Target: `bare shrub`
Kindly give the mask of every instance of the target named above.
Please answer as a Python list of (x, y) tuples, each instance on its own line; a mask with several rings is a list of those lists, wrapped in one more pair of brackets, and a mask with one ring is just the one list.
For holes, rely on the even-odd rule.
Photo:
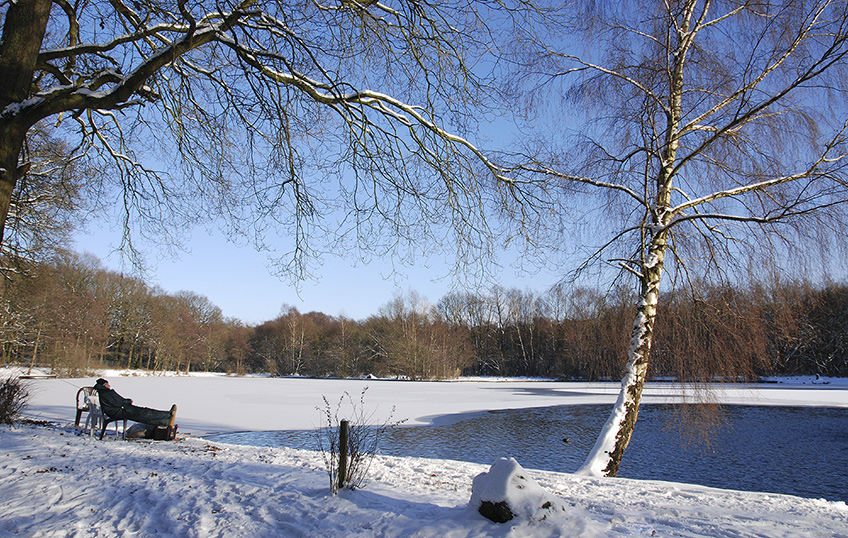
[[(347, 391), (342, 394), (335, 406), (323, 395), (324, 407), (315, 407), (322, 415), (322, 426), (316, 429), (316, 438), (318, 449), (321, 453), (330, 479), (331, 491), (335, 494), (341, 488), (356, 489), (364, 486), (370, 465), (378, 451), (381, 440), (389, 429), (401, 424), (406, 420), (393, 421), (395, 406), (384, 423), (373, 424), (374, 411), (366, 411), (365, 396), (368, 387), (364, 387), (357, 402)], [(342, 421), (348, 421), (348, 438), (347, 447), (340, 446), (340, 433)], [(344, 480), (340, 480), (339, 465), (345, 450), (347, 455), (344, 476)]]
[(10, 377), (3, 380), (0, 384), (0, 423), (7, 424), (12, 424), (19, 419), (21, 411), (26, 407), (29, 396), (26, 386), (18, 377)]

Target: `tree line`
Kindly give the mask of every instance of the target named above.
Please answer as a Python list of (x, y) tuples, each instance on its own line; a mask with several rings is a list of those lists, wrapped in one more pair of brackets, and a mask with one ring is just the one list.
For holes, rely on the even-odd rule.
[[(44, 264), (31, 266), (15, 277), (3, 280), (0, 310), (0, 361), (51, 367), (62, 374), (80, 374), (91, 368), (131, 368), (185, 372), (200, 371), (322, 377), (386, 377), (417, 380), (454, 378), (461, 375), (494, 376), (529, 376), (573, 380), (618, 380), (626, 361), (633, 291), (620, 287), (604, 292), (596, 289), (555, 287), (542, 293), (493, 286), (483, 291), (450, 293), (433, 304), (413, 291), (393, 298), (371, 317), (359, 320), (284, 307), (277, 318), (252, 327), (223, 316), (220, 309), (203, 296), (188, 292), (169, 294), (138, 279), (105, 269), (96, 257), (63, 251)], [(689, 292), (670, 292), (664, 297), (665, 315), (656, 328), (659, 343), (652, 351), (650, 378), (693, 381), (750, 379), (769, 374), (848, 376), (848, 285), (835, 283), (817, 286), (804, 282), (775, 282), (744, 287), (702, 286), (707, 291), (697, 298)]]
[(80, 255), (59, 250), (48, 262), (22, 267), (20, 273), (0, 281), (0, 329), (2, 336), (2, 362), (48, 366), (70, 375), (101, 367), (134, 368), (153, 370), (173, 370), (186, 372), (194, 370), (216, 371), (227, 370), (227, 360), (239, 360), (247, 351), (249, 328), (233, 320), (224, 319), (220, 309), (203, 296), (189, 292), (169, 294), (148, 285), (143, 280), (104, 269), (99, 259), (89, 254)]

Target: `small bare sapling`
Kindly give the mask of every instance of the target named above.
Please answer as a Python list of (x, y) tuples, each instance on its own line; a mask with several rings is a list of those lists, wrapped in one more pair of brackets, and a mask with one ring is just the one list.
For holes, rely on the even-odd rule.
[[(318, 449), (321, 453), (330, 479), (331, 490), (335, 495), (341, 488), (358, 489), (364, 486), (370, 465), (379, 450), (380, 442), (389, 429), (401, 424), (406, 420), (394, 421), (395, 406), (383, 424), (373, 424), (375, 411), (366, 409), (365, 396), (368, 387), (364, 387), (357, 402), (347, 391), (343, 394), (335, 405), (331, 404), (326, 396), (322, 396), (324, 407), (315, 407), (322, 415), (322, 425), (315, 430)], [(347, 433), (346, 448), (341, 442), (343, 423)]]

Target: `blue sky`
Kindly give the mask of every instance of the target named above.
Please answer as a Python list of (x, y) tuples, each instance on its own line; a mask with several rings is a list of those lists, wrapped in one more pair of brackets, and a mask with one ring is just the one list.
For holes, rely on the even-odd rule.
[[(282, 280), (271, 273), (267, 254), (258, 252), (254, 248), (234, 245), (221, 234), (210, 234), (201, 230), (194, 232), (185, 246), (188, 252), (180, 253), (177, 258), (163, 257), (149, 252), (150, 245), (143, 245), (148, 251), (145, 260), (150, 267), (144, 278), (149, 285), (156, 285), (168, 292), (191, 291), (207, 297), (214, 304), (221, 308), (224, 316), (237, 318), (251, 325), (274, 319), (284, 306), (293, 306), (302, 312), (319, 311), (332, 316), (342, 315), (361, 321), (374, 314), (397, 294), (404, 294), (411, 289), (434, 304), (454, 288), (449, 266), (436, 258), (427, 264), (411, 267), (393, 266), (388, 262), (375, 261), (365, 265), (354, 260), (325, 255), (322, 265), (315, 270), (315, 278), (301, 283), (299, 291), (290, 281)], [(91, 222), (88, 231), (77, 233), (74, 250), (96, 255), (107, 268), (119, 272), (130, 267), (114, 249), (121, 240), (119, 231), (110, 231), (105, 223)], [(496, 276), (498, 285), (543, 292), (558, 281), (559, 275), (551, 271), (528, 274), (507, 266)]]

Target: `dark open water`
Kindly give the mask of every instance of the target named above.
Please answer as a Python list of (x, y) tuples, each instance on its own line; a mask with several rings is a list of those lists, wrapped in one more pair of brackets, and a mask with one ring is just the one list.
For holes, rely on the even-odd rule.
[[(681, 434), (674, 418), (674, 406), (643, 404), (632, 441), (625, 454), (619, 474), (623, 477), (681, 482), (731, 489), (780, 493), (838, 501), (848, 501), (848, 408), (730, 406), (725, 408), (726, 420), (711, 437), (709, 446), (688, 441), (689, 437)], [(572, 473), (583, 463), (611, 409), (607, 404), (586, 406), (566, 406), (489, 412), (445, 426), (398, 427), (390, 430), (380, 443), (380, 452), (388, 455), (448, 459), (490, 464), (499, 457), (512, 456), (526, 468)], [(294, 432), (246, 432), (215, 436), (215, 440), (236, 444), (317, 449), (315, 431)]]

